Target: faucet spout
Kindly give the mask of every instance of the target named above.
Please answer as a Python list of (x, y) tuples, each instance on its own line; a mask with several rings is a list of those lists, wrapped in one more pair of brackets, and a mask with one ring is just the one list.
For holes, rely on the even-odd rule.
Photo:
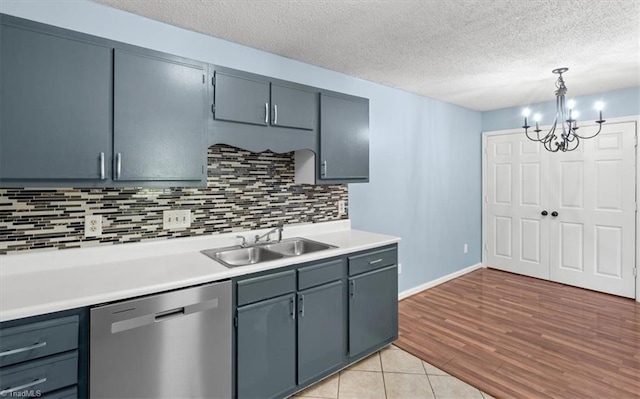
[(282, 238), (283, 226), (279, 226), (267, 232), (262, 235), (256, 235), (254, 244), (258, 244), (262, 239), (266, 237), (266, 242), (272, 241), (271, 240), (270, 235), (276, 232), (278, 233), (278, 242), (282, 241)]

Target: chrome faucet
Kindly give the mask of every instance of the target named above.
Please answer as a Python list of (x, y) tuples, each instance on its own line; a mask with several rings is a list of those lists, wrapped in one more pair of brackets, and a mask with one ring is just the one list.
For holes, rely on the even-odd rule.
[(241, 248), (244, 248), (248, 246), (247, 241), (245, 237), (240, 235), (237, 235), (236, 238), (238, 238), (242, 239)]
[(260, 240), (266, 237), (266, 241), (268, 242), (272, 239), (270, 239), (270, 235), (276, 232), (278, 232), (278, 242), (282, 241), (282, 238), (283, 226), (279, 226), (261, 235), (256, 235), (255, 238), (255, 242), (253, 243), (257, 244), (261, 241)]

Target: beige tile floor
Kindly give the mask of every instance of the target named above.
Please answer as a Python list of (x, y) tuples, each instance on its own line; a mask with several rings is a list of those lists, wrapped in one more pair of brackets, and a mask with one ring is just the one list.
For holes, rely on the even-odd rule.
[(310, 387), (293, 397), (297, 399), (313, 398), (334, 399), (492, 399), (492, 397), (420, 359), (392, 345), (366, 358), (335, 375), (328, 378)]

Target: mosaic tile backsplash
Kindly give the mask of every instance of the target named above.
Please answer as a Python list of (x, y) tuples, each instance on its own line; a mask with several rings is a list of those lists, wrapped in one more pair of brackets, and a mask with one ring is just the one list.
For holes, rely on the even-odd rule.
[[(294, 154), (254, 153), (223, 145), (215, 145), (208, 150), (207, 188), (144, 189), (140, 188), (95, 189), (0, 189), (0, 255), (19, 251), (62, 249), (135, 242), (146, 240), (194, 236), (271, 227), (281, 224), (328, 221), (346, 219), (346, 215), (338, 215), (338, 200), (348, 201), (348, 185), (295, 185), (294, 180)], [(191, 209), (191, 228), (183, 230), (162, 230), (162, 211), (171, 209)], [(88, 214), (103, 215), (103, 232), (101, 237), (84, 238), (84, 216)]]

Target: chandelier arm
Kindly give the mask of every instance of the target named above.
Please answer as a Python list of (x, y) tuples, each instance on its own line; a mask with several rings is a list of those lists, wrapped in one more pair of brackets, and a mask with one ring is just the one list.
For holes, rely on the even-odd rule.
[(601, 132), (602, 128), (602, 122), (601, 124), (600, 122), (598, 131), (594, 134), (590, 136), (581, 136), (574, 132), (573, 134), (578, 138), (583, 139), (590, 139), (595, 137)]
[(574, 147), (566, 150), (567, 151), (573, 151), (577, 149), (579, 145), (580, 139), (578, 136), (575, 136), (575, 140), (572, 140), (576, 142), (575, 146), (572, 146)]

